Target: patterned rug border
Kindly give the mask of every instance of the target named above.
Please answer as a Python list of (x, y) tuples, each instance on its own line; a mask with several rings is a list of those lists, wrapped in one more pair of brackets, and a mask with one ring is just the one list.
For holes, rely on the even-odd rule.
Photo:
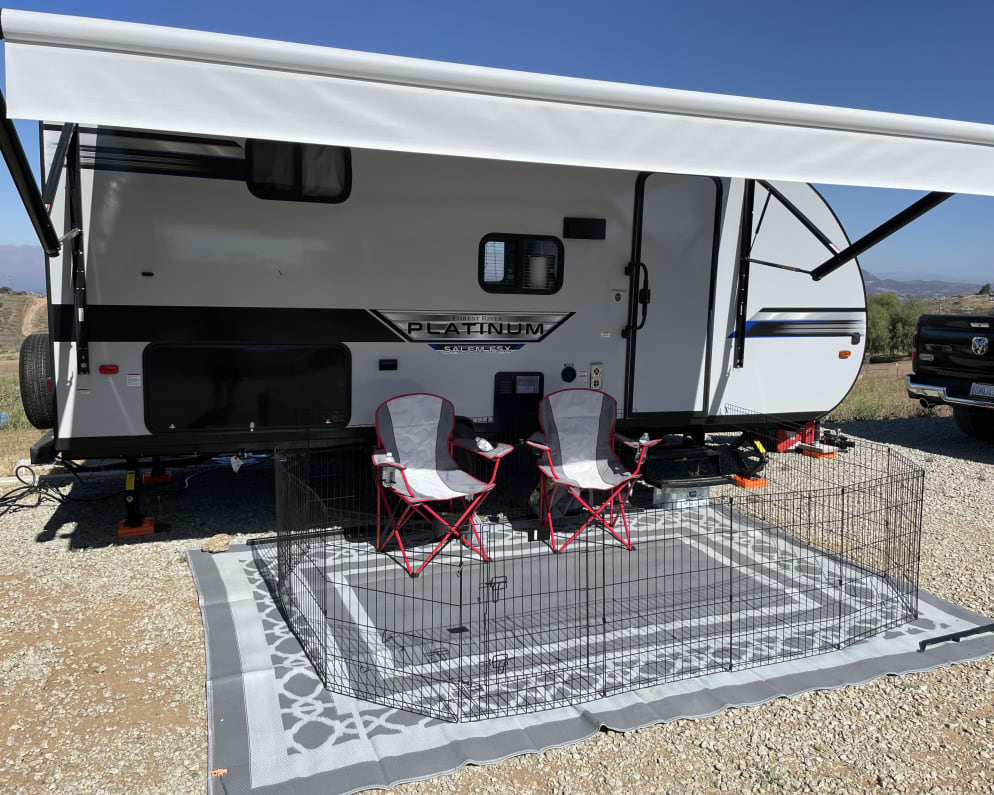
[[(961, 642), (930, 646), (924, 653), (905, 649), (892, 655), (872, 650), (899, 637), (905, 644), (950, 631), (950, 624), (935, 626), (926, 615), (945, 615), (967, 628), (990, 623), (990, 619), (921, 590), (922, 618), (906, 627), (908, 631), (862, 641), (841, 651), (734, 672), (713, 674), (674, 682), (663, 696), (658, 687), (530, 715), (461, 724), (447, 724), (402, 712), (413, 720), (406, 733), (422, 742), (431, 734), (431, 751), (419, 746), (398, 754), (382, 754), (375, 750), (381, 739), (366, 735), (366, 727), (386, 723), (383, 712), (400, 712), (336, 695), (326, 696), (345, 718), (356, 725), (371, 758), (358, 760), (355, 752), (336, 745), (313, 752), (323, 769), (308, 775), (299, 775), (284, 744), (285, 761), (263, 751), (267, 738), (252, 735), (248, 724), (260, 701), (259, 692), (275, 679), (276, 668), (269, 654), (247, 654), (239, 642), (238, 619), (245, 621), (255, 615), (262, 626), (262, 610), (276, 610), (270, 596), (267, 608), (244, 572), (256, 569), (249, 545), (241, 544), (215, 556), (195, 549), (186, 553), (199, 598), (205, 634), (209, 770), (225, 769), (225, 774), (209, 779), (208, 792), (268, 794), (287, 792), (348, 794), (446, 775), (468, 764), (492, 764), (526, 753), (537, 753), (582, 742), (605, 727), (622, 733), (673, 720), (707, 718), (730, 708), (761, 705), (777, 698), (864, 684), (887, 675), (919, 672), (994, 655), (994, 635), (979, 635)], [(283, 725), (262, 730), (283, 737)], [(393, 734), (391, 745), (410, 743)], [(259, 778), (278, 778), (251, 786)], [(261, 539), (253, 544), (273, 543), (273, 539)], [(238, 583), (237, 566), (244, 581)]]

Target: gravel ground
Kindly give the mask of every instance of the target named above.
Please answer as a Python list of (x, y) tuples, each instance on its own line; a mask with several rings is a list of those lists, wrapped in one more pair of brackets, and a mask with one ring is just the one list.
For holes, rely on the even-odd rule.
[[(260, 467), (237, 474), (215, 470), (191, 480), (188, 490), (171, 493), (181, 482), (146, 495), (145, 506), (167, 530), (152, 537), (118, 544), (113, 530), (124, 509), (121, 499), (43, 507), (0, 518), (0, 547), (6, 552), (0, 589), (0, 792), (204, 792), (207, 774), (203, 639), (196, 594), (182, 551), (217, 533), (228, 533), (235, 543), (273, 532), (272, 471)], [(398, 787), (404, 793), (441, 792), (475, 793), (793, 790), (847, 792), (875, 789), (915, 792), (994, 792), (994, 661), (990, 659), (927, 673), (882, 679), (864, 686), (814, 693), (696, 721), (680, 721), (626, 734), (603, 733), (579, 745), (485, 767), (472, 767), (433, 781)], [(897, 446), (927, 469), (922, 586), (942, 596), (994, 617), (994, 447), (973, 442), (960, 435), (949, 417), (850, 423), (846, 433)], [(94, 479), (73, 487), (73, 496), (90, 497), (120, 489), (119, 477)]]

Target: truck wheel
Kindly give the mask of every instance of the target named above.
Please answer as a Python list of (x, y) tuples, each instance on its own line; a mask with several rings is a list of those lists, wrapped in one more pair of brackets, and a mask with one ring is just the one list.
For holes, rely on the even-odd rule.
[(27, 418), (34, 427), (44, 430), (53, 428), (55, 423), (55, 409), (54, 390), (49, 390), (53, 373), (50, 355), (49, 335), (45, 333), (36, 333), (26, 337), (21, 345), (19, 360), (19, 376), (21, 401)]
[(967, 406), (953, 406), (954, 418), (961, 431), (972, 438), (988, 441), (994, 440), (994, 410), (972, 408)]

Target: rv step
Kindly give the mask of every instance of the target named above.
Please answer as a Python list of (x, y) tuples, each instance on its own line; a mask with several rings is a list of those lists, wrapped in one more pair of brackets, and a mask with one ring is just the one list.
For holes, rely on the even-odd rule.
[(721, 455), (719, 450), (701, 446), (682, 446), (666, 447), (660, 446), (649, 450), (643, 471), (645, 480), (657, 487), (676, 487), (676, 488), (717, 485), (728, 482), (721, 472), (720, 459)]
[(720, 457), (720, 451), (712, 448), (695, 446), (691, 447), (683, 446), (656, 446), (647, 452), (648, 460), (665, 460), (677, 462), (707, 459), (716, 459)]
[(689, 488), (715, 486), (728, 484), (730, 480), (728, 476), (718, 474), (709, 476), (692, 478), (666, 479), (653, 483), (660, 488)]

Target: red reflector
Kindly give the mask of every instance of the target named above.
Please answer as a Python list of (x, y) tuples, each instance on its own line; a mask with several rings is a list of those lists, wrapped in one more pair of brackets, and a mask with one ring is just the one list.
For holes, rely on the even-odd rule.
[(46, 379), (46, 388), (48, 394), (52, 393), (52, 380), (50, 377)]
[(99, 372), (102, 374), (116, 374), (119, 370), (118, 365), (101, 365), (99, 368)]

